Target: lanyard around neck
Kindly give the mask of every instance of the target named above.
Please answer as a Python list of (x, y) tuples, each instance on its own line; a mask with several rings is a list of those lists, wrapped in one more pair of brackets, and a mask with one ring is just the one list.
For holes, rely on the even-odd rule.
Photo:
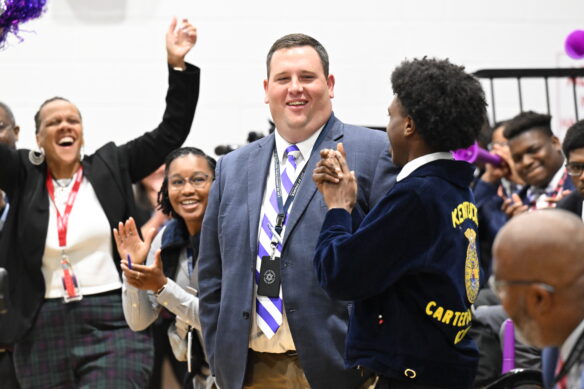
[(564, 378), (569, 372), (572, 368), (576, 362), (580, 360), (580, 358), (584, 351), (584, 330), (580, 335), (573, 347), (567, 359), (564, 363), (561, 369), (554, 379), (554, 385)]
[(50, 197), (55, 206), (57, 217), (57, 223), (59, 243), (59, 247), (65, 247), (67, 244), (67, 238), (68, 220), (77, 195), (79, 191), (83, 176), (83, 169), (81, 165), (74, 177), (74, 182), (73, 187), (68, 197), (63, 215), (60, 213), (54, 198), (54, 190), (53, 177), (49, 169), (47, 171), (46, 186)]
[(324, 139), (325, 136), (328, 131), (328, 127), (325, 124), (325, 126), (319, 135), (303, 168), (297, 177), (289, 193), (285, 205), (283, 202), (281, 183), (280, 164), (276, 149), (276, 145), (274, 143), (273, 155), (275, 170), (275, 188), (278, 206), (278, 216), (277, 214), (275, 229), (278, 234), (281, 234), (286, 218), (286, 216), (306, 172), (307, 167), (311, 157), (318, 148)]

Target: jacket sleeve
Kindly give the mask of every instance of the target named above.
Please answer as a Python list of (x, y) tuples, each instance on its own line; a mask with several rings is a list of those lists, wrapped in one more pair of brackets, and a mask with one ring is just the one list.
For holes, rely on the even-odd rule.
[(390, 286), (403, 274), (413, 267), (420, 266), (425, 259), (421, 247), (427, 247), (432, 237), (432, 232), (420, 226), (426, 219), (423, 208), (415, 194), (410, 192), (400, 198), (387, 198), (369, 213), (359, 228), (352, 234), (351, 229), (351, 216), (345, 209), (332, 209), (327, 212), (319, 237), (314, 258), (314, 265), (319, 283), (332, 298), (343, 300), (360, 300), (379, 294)]
[(20, 159), (17, 151), (9, 148), (6, 144), (0, 143), (0, 189), (9, 194), (13, 192), (17, 184), (18, 176), (20, 173)]
[(216, 169), (216, 178), (211, 189), (202, 228), (198, 263), (199, 267), (198, 277), (199, 287), (199, 315), (203, 333), (203, 338), (210, 368), (214, 373), (214, 360), (216, 336), (220, 307), (221, 295), (222, 261), (219, 242), (219, 208), (221, 199), (222, 185), (221, 167), (223, 159), (219, 159)]
[(199, 299), (195, 296), (196, 292), (193, 288), (190, 292), (184, 289), (169, 278), (165, 287), (161, 293), (156, 298), (158, 303), (168, 309), (169, 311), (178, 316), (192, 327), (200, 331), (201, 327), (199, 319)]
[(199, 95), (200, 69), (188, 63), (185, 72), (169, 68), (169, 84), (166, 97), (166, 106), (162, 121), (157, 128), (138, 137), (119, 147), (118, 151), (121, 159), (126, 161), (132, 182), (137, 182), (163, 164), (164, 160), (169, 153), (183, 144), (190, 132)]

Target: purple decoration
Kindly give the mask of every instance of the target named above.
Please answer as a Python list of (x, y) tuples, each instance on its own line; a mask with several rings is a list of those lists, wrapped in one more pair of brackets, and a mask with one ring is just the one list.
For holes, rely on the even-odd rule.
[(38, 17), (43, 13), (46, 0), (0, 0), (0, 48), (3, 48), (7, 36), (10, 32), (18, 37), (19, 24)]
[(503, 374), (515, 368), (515, 348), (514, 325), (512, 319), (506, 319), (503, 325), (503, 349), (502, 374)]
[(493, 165), (498, 166), (502, 163), (502, 158), (495, 154), (490, 153), (486, 150), (482, 149), (477, 142), (467, 148), (463, 149), (459, 149), (451, 152), (455, 160), (460, 160), (465, 161), (471, 163), (489, 163)]
[(575, 30), (568, 35), (565, 41), (565, 50), (568, 55), (569, 56), (574, 59), (579, 59), (584, 58), (584, 30)]

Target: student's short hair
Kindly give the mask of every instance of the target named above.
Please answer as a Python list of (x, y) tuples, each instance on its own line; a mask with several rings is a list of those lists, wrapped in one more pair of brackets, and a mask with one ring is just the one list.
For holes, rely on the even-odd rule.
[(411, 117), (415, 123), (416, 129), (430, 148), (436, 151), (447, 151), (467, 147), (475, 142), (485, 122), (486, 114), (486, 103), (484, 93), (480, 82), (473, 76), (464, 71), (464, 67), (450, 63), (448, 59), (430, 59), (425, 57), (421, 59), (406, 60), (393, 71), (391, 78), (393, 90), (403, 109), (403, 114)]
[(584, 148), (584, 120), (580, 120), (571, 126), (567, 131), (562, 145), (562, 149), (566, 158), (569, 158), (569, 153), (575, 149)]
[(510, 140), (528, 131), (537, 130), (542, 132), (550, 137), (554, 135), (551, 129), (551, 115), (537, 113), (533, 111), (527, 111), (519, 114), (507, 122), (504, 132), (504, 136), (509, 140)]

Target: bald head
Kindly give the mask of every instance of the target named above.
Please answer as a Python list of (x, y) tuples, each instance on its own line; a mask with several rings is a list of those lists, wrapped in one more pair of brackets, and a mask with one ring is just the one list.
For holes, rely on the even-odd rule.
[(584, 296), (584, 223), (575, 215), (564, 210), (554, 209), (530, 212), (514, 217), (499, 231), (493, 246), (494, 259), (493, 274), (499, 285), (498, 292), (502, 305), (529, 343), (538, 347), (551, 346), (560, 346), (568, 336), (584, 318), (584, 308), (582, 303)]
[(584, 270), (584, 258), (582, 254), (584, 247), (584, 222), (572, 213), (557, 209), (552, 209), (526, 213), (511, 219), (499, 232), (495, 240), (493, 248), (497, 269), (516, 275), (521, 274), (523, 279), (527, 277), (562, 284), (570, 281)]

